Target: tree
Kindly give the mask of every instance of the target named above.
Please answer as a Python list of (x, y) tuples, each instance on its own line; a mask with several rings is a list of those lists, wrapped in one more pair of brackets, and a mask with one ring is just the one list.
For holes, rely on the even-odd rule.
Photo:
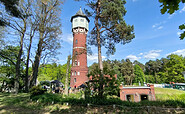
[(182, 82), (180, 83), (184, 82), (184, 78), (182, 72), (185, 71), (185, 60), (182, 56), (174, 55), (176, 54), (172, 54), (168, 56), (167, 55), (168, 60), (169, 60), (167, 64), (166, 63), (166, 68), (168, 76), (167, 78), (168, 82), (180, 82), (178, 83)]
[[(4, 79), (9, 82), (10, 81), (14, 83), (16, 79), (16, 64), (18, 57), (19, 49), (18, 45), (17, 47), (11, 46), (5, 46), (5, 48), (0, 50), (0, 58), (2, 66), (1, 67), (1, 74), (4, 74), (5, 76), (5, 78)], [(20, 65), (21, 69), (23, 69), (23, 60), (21, 60), (21, 64)], [(20, 79), (21, 81), (20, 77), (22, 77), (21, 75), (19, 78), (18, 83), (20, 83)], [(23, 75), (23, 70), (21, 70), (20, 71)], [(18, 87), (17, 89), (19, 89)]]
[(125, 84), (130, 85), (132, 85), (132, 83), (134, 79), (135, 75), (134, 74), (134, 67), (132, 63), (129, 59), (124, 60), (126, 61), (122, 60), (122, 63), (121, 72), (124, 78), (125, 82)]
[(145, 79), (144, 80), (144, 75), (143, 71), (140, 66), (136, 64), (135, 66), (134, 64), (134, 72), (135, 76), (134, 81), (135, 83), (139, 83), (139, 81), (142, 85), (144, 83)]
[(139, 65), (140, 67), (143, 71), (144, 73), (145, 69), (145, 65), (143, 65), (143, 64), (136, 60), (132, 63), (135, 65)]
[(65, 87), (65, 95), (69, 96), (68, 95), (68, 91), (69, 79), (69, 75), (70, 65), (71, 55), (68, 56), (67, 65), (66, 74)]
[[(38, 74), (38, 70), (41, 58), (42, 57), (43, 57), (43, 59), (48, 56), (52, 57), (52, 54), (56, 54), (56, 51), (59, 47), (60, 49), (60, 40), (57, 38), (58, 36), (61, 32), (61, 28), (60, 19), (58, 14), (60, 13), (60, 7), (59, 7), (61, 3), (59, 0), (43, 1), (45, 0), (35, 0), (35, 4), (36, 2), (37, 4), (34, 8), (34, 13), (35, 17), (39, 23), (38, 23), (37, 27), (38, 26), (39, 39), (36, 53), (34, 62), (32, 66), (33, 71), (32, 76), (32, 78), (30, 83), (31, 85), (29, 86), (34, 86), (36, 83), (37, 78)], [(43, 54), (45, 56), (42, 56)]]
[[(94, 45), (98, 47), (98, 65), (101, 71), (100, 78), (101, 81), (103, 78), (103, 69), (102, 54), (101, 49), (103, 45), (107, 50), (106, 54), (114, 54), (115, 50), (116, 52), (115, 45), (115, 44), (119, 43), (124, 44), (129, 43), (134, 37), (133, 31), (134, 27), (126, 24), (126, 23), (123, 18), (123, 17), (126, 13), (124, 6), (126, 2), (125, 0), (116, 0), (112, 1), (108, 0), (87, 0), (87, 7), (88, 5), (91, 9), (91, 11), (89, 10), (85, 10), (87, 16), (92, 17), (94, 20), (94, 25), (95, 25), (90, 33), (91, 34), (89, 39), (88, 41), (90, 45)], [(100, 91), (102, 91), (103, 87), (102, 83), (101, 85), (100, 83)], [(102, 96), (102, 92), (98, 95)]]
[[(0, 0), (0, 4), (3, 4), (5, 6), (6, 12), (7, 13), (10, 15), (15, 17), (18, 18), (22, 17), (23, 15), (19, 7), (18, 8), (19, 2), (19, 0)], [(0, 17), (1, 15), (0, 20), (0, 26), (6, 26), (8, 24), (7, 20), (2, 17), (4, 17), (2, 12), (0, 12)]]
[[(161, 9), (161, 13), (163, 14), (167, 12), (167, 13), (172, 14), (176, 11), (179, 10), (179, 4), (182, 3), (180, 2), (185, 3), (185, 0), (159, 0), (160, 4), (161, 3), (163, 4), (159, 7), (163, 7)], [(180, 34), (180, 39), (183, 40), (185, 36), (185, 31), (182, 31), (184, 32)], [(184, 30), (185, 28), (185, 24), (183, 24), (179, 26), (180, 31), (181, 30)]]

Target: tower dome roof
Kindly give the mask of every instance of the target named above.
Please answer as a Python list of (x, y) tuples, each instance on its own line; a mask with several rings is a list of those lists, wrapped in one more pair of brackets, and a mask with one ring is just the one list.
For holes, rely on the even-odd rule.
[(90, 21), (86, 15), (85, 15), (81, 9), (80, 7), (80, 9), (75, 15), (71, 17), (71, 21), (72, 23), (72, 19), (76, 17), (85, 17), (88, 21), (89, 23)]

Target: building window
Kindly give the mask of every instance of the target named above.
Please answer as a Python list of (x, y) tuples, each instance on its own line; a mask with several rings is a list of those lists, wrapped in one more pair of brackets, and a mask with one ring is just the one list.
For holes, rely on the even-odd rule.
[(74, 75), (73, 71), (72, 74), (73, 75)]
[(76, 22), (79, 20), (75, 19), (75, 23)]
[(79, 20), (82, 22), (84, 22), (84, 19)]
[(75, 44), (79, 43), (78, 42), (78, 40), (76, 38)]
[(134, 95), (126, 95), (126, 97), (127, 101), (134, 102)]
[(78, 66), (80, 66), (80, 62), (78, 62)]
[(80, 72), (78, 72), (78, 75), (80, 75)]
[(74, 83), (76, 83), (76, 78), (74, 78)]
[(76, 77), (76, 70), (74, 74)]
[(75, 50), (75, 56), (79, 55), (78, 54), (77, 50), (76, 52)]
[(78, 64), (78, 62), (76, 60), (74, 64), (76, 67)]

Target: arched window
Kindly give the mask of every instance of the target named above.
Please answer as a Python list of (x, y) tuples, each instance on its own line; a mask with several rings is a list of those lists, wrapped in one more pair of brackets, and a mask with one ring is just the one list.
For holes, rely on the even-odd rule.
[(75, 72), (75, 77), (76, 75), (76, 70)]
[(74, 82), (76, 82), (76, 78), (74, 78)]
[(75, 44), (79, 43), (78, 42), (78, 40), (76, 38)]

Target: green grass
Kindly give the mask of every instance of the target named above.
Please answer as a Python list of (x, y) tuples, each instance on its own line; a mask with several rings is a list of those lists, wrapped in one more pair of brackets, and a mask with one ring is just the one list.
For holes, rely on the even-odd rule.
[[(148, 110), (144, 110), (147, 108), (140, 108), (142, 107), (146, 107), (148, 106), (153, 107), (166, 107), (164, 108), (170, 107), (177, 108), (175, 107), (185, 108), (185, 91), (175, 90), (173, 89), (155, 88), (156, 98), (157, 101), (146, 101), (140, 102), (138, 103), (121, 101), (119, 98), (110, 96), (108, 99), (104, 99), (92, 98), (86, 99), (82, 98), (82, 93), (72, 94), (70, 96), (66, 96), (64, 95), (47, 93), (42, 95), (35, 96), (30, 98), (30, 94), (22, 93), (21, 93), (17, 95), (5, 93), (0, 93), (0, 113), (13, 113), (17, 114), (22, 113), (45, 113), (49, 112), (50, 113), (103, 113), (107, 113), (105, 112), (112, 113), (126, 113), (123, 111), (127, 111), (129, 113), (134, 113), (139, 112), (144, 113)], [(116, 108), (114, 109), (112, 105), (116, 103)], [(87, 104), (91, 104), (88, 107)], [(155, 110), (155, 108), (153, 109), (150, 110)], [(69, 105), (65, 104), (69, 103)], [(162, 113), (164, 112), (159, 112)]]
[(176, 100), (185, 101), (185, 91), (175, 89), (165, 88), (155, 88), (155, 92), (156, 100), (159, 101), (174, 100)]

